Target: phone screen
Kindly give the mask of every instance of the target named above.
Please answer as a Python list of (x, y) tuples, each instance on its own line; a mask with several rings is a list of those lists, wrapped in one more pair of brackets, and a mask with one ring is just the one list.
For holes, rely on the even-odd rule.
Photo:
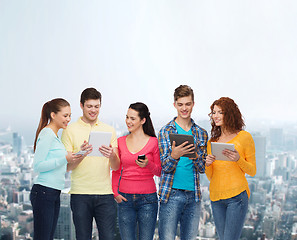
[(140, 160), (144, 160), (145, 159), (145, 155), (139, 155), (138, 158)]

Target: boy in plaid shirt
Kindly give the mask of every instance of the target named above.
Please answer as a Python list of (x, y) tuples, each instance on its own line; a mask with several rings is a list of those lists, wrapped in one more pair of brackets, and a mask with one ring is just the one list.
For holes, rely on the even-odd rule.
[[(178, 222), (180, 222), (180, 236), (181, 240), (192, 240), (197, 238), (201, 204), (201, 196), (199, 178), (199, 174), (205, 172), (205, 160), (207, 153), (207, 143), (208, 139), (207, 132), (196, 124), (191, 116), (194, 105), (194, 94), (192, 89), (186, 85), (181, 85), (174, 91), (174, 106), (177, 111), (177, 116), (160, 130), (158, 138), (162, 168), (159, 193), (160, 199), (159, 226), (159, 234), (160, 240), (175, 240)], [(194, 138), (194, 146), (186, 142), (176, 147), (174, 141), (171, 147), (169, 136), (170, 133), (192, 135)], [(196, 152), (196, 158), (191, 159), (182, 155)]]

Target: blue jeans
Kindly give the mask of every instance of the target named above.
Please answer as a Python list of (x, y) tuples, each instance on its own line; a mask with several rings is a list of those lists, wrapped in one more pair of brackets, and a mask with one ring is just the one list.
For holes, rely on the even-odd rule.
[(237, 240), (240, 238), (245, 219), (248, 208), (248, 199), (247, 192), (245, 191), (234, 197), (217, 201), (211, 201), (212, 210), (216, 229), (218, 235), (220, 240)]
[(115, 226), (116, 208), (114, 199), (113, 194), (101, 195), (74, 194), (73, 194), (71, 194), (71, 199), (70, 201), (73, 218), (74, 226), (75, 224), (76, 238), (78, 240), (92, 240), (92, 228), (93, 218), (95, 219), (97, 226), (99, 234), (99, 239), (108, 240), (113, 240), (115, 232)]
[(169, 199), (167, 203), (160, 203), (159, 220), (159, 240), (174, 240), (176, 235), (177, 231), (178, 222), (180, 222), (180, 240), (191, 240), (196, 239), (198, 233), (198, 229), (200, 217), (201, 206), (201, 202), (195, 202), (195, 191), (188, 191), (173, 189), (171, 189)]
[[(128, 200), (127, 202), (123, 201), (118, 204), (118, 209), (119, 227), (122, 240), (137, 240), (135, 239), (144, 240), (152, 240), (154, 234), (155, 228), (158, 209), (158, 199), (156, 193), (148, 194), (133, 194), (119, 193)], [(137, 223), (138, 225), (138, 232), (139, 238), (137, 238)]]
[(37, 184), (33, 184), (30, 194), (30, 200), (32, 205), (34, 221), (34, 240), (53, 240), (55, 231), (59, 215), (60, 205), (60, 195), (61, 191), (56, 189), (51, 188)]

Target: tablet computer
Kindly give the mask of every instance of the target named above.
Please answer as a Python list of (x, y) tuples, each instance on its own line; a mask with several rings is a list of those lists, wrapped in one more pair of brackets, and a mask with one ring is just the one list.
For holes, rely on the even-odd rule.
[(102, 153), (99, 151), (99, 147), (100, 147), (103, 145), (108, 146), (110, 145), (112, 133), (110, 132), (90, 131), (89, 139), (88, 143), (93, 146), (93, 151), (87, 156), (94, 156), (103, 157)]
[(226, 143), (211, 142), (211, 148), (212, 156), (213, 154), (216, 158), (216, 160), (233, 161), (229, 159), (229, 158), (222, 154), (222, 152), (224, 149), (228, 149), (232, 151), (235, 149), (234, 144)]
[[(176, 146), (178, 146), (186, 141), (188, 141), (188, 144), (193, 144), (193, 146), (195, 146), (194, 142), (194, 138), (193, 135), (178, 134), (170, 133), (169, 136), (171, 145), (171, 147), (174, 140), (176, 144)], [(191, 154), (187, 154), (183, 155), (183, 157), (194, 158), (196, 158), (196, 152), (195, 152)]]

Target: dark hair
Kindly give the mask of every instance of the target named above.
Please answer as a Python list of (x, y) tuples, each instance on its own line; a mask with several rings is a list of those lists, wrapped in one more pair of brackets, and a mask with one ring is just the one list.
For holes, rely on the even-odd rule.
[(57, 98), (50, 101), (46, 102), (43, 106), (39, 123), (36, 133), (34, 144), (34, 152), (36, 148), (36, 144), (38, 136), (41, 130), (48, 125), (49, 120), (51, 120), (51, 113), (54, 112), (55, 114), (59, 112), (59, 110), (60, 112), (62, 107), (70, 106), (70, 105), (65, 99), (59, 98)]
[(180, 98), (190, 96), (192, 97), (192, 101), (194, 102), (194, 93), (192, 89), (192, 88), (187, 85), (181, 85), (175, 89), (174, 94), (174, 101), (177, 101), (179, 97)]
[(241, 113), (239, 109), (237, 104), (230, 98), (226, 97), (222, 97), (219, 99), (214, 101), (210, 108), (211, 109), (211, 113), (209, 114), (212, 128), (211, 131), (211, 137), (210, 141), (217, 141), (218, 139), (221, 135), (221, 128), (220, 126), (216, 126), (212, 118), (212, 113), (215, 105), (220, 107), (222, 110), (223, 114), (223, 118), (224, 128), (228, 131), (232, 133), (235, 133), (242, 130), (245, 126), (245, 124)]
[(152, 137), (156, 137), (153, 125), (150, 117), (150, 113), (148, 108), (145, 104), (140, 102), (137, 102), (132, 104), (128, 107), (138, 112), (138, 114), (141, 120), (145, 118), (146, 120), (143, 126), (144, 133)]
[(80, 102), (83, 106), (85, 102), (86, 101), (91, 99), (95, 100), (99, 99), (101, 105), (101, 97), (102, 99), (101, 93), (94, 88), (86, 88), (81, 94)]

